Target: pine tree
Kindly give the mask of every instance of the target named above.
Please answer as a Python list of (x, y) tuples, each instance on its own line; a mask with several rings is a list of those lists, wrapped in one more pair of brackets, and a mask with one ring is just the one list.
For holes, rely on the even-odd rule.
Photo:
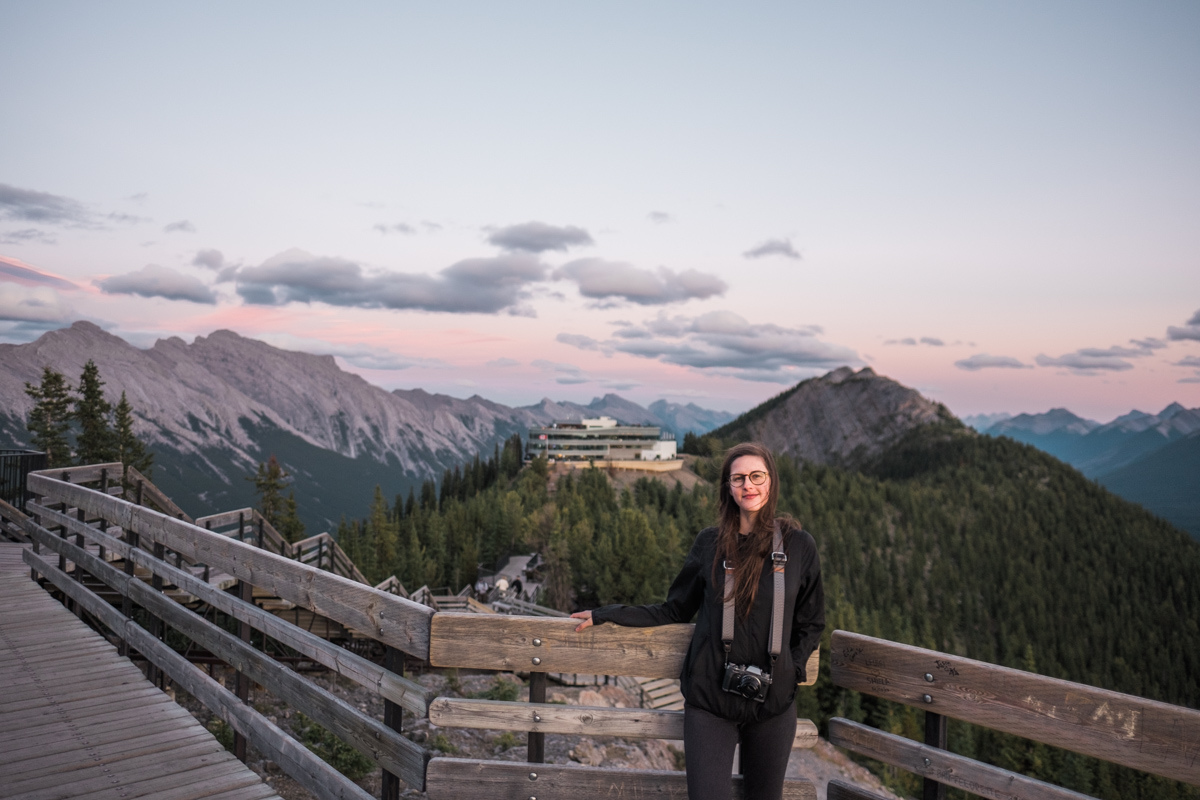
[(105, 384), (94, 361), (89, 359), (83, 369), (77, 391), (79, 397), (75, 402), (73, 417), (79, 423), (80, 429), (77, 438), (77, 456), (80, 464), (93, 464), (106, 463), (116, 460), (116, 437), (108, 422), (113, 407), (104, 397), (103, 388)]
[(290, 543), (294, 543), (304, 538), (305, 526), (298, 516), (295, 493), (292, 489), (287, 499), (283, 501), (283, 509), (279, 522), (276, 526), (279, 533)]
[(133, 419), (132, 408), (127, 399), (126, 393), (122, 392), (121, 398), (114, 412), (113, 436), (115, 440), (113, 458), (120, 461), (126, 468), (132, 467), (150, 480), (153, 464), (153, 454), (136, 436), (133, 431)]
[(45, 365), (40, 385), (36, 386), (25, 382), (25, 393), (33, 399), (35, 404), (29, 415), (26, 428), (33, 434), (31, 443), (34, 448), (46, 453), (48, 467), (70, 466), (72, 462), (70, 446), (67, 436), (71, 418), (71, 400), (67, 383), (63, 375), (50, 367)]
[(285, 510), (285, 503), (282, 492), (287, 483), (288, 474), (281, 466), (272, 453), (267, 462), (259, 464), (255, 475), (246, 479), (253, 482), (259, 498), (258, 510), (267, 521), (278, 530)]
[(392, 574), (397, 560), (397, 538), (396, 525), (389, 520), (388, 508), (380, 486), (376, 485), (367, 525), (368, 538), (373, 541), (377, 574), (369, 577), (377, 582)]

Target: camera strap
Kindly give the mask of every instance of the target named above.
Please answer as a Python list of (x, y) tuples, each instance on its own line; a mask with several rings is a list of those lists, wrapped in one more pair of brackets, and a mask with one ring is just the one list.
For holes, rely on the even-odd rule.
[[(773, 534), (773, 550), (771, 554), (773, 577), (773, 594), (771, 628), (769, 650), (772, 672), (776, 660), (782, 649), (785, 594), (785, 571), (787, 556), (784, 551), (780, 525), (776, 522)], [(727, 661), (731, 648), (734, 635), (735, 610), (734, 589), (734, 568), (728, 559), (724, 563), (725, 572), (723, 618), (722, 623), (722, 639)]]

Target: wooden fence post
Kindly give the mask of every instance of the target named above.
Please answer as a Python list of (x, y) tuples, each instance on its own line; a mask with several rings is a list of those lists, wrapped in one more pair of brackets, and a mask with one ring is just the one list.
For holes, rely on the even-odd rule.
[[(243, 704), (248, 703), (250, 687), (250, 679), (238, 670), (235, 680), (235, 691), (238, 698)], [(246, 761), (246, 747), (247, 743), (245, 737), (235, 731), (234, 738), (234, 756), (245, 764)], [(238, 597), (245, 602), (252, 602), (252, 584), (242, 579), (238, 584)], [(249, 642), (251, 637), (251, 626), (245, 622), (238, 621), (239, 636), (243, 642)]]
[[(384, 724), (391, 729), (398, 732), (402, 731), (402, 707), (386, 697), (384, 703)], [(385, 769), (382, 774), (382, 800), (399, 800), (400, 792), (400, 778)], [(389, 645), (385, 651), (384, 668), (400, 676), (404, 676), (404, 653)]]
[[(943, 750), (948, 749), (948, 741), (947, 718), (940, 714), (927, 710), (925, 714), (925, 745)], [(945, 800), (946, 794), (946, 786), (925, 776), (923, 780), (922, 800)]]
[[(529, 732), (527, 742), (528, 763), (545, 763), (545, 732)], [(531, 703), (546, 703), (547, 673), (538, 671), (530, 673), (530, 695), (529, 699)]]
[[(159, 668), (150, 661), (148, 675), (149, 680), (161, 689), (165, 688), (165, 676)], [(155, 615), (151, 615), (150, 633), (157, 639), (163, 640), (165, 629), (162, 619)], [(165, 545), (160, 542), (155, 542), (153, 548), (153, 556), (160, 561), (165, 560)], [(161, 593), (163, 585), (163, 580), (157, 572), (152, 575), (152, 588), (156, 591)]]

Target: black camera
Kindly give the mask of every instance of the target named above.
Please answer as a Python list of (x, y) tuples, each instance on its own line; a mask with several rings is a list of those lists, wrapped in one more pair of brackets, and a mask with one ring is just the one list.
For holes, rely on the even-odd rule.
[(755, 702), (763, 702), (766, 698), (772, 680), (771, 675), (762, 671), (759, 667), (750, 665), (726, 664), (722, 685), (722, 690), (738, 695)]

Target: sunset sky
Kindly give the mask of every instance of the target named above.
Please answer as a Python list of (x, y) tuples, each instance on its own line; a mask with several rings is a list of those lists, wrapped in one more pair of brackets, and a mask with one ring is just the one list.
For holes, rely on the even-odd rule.
[(956, 413), (1044, 411), (1058, 405), (1104, 422), (1133, 408), (1155, 413), (1172, 401), (1200, 407), (1200, 2), (670, 3), (33, 3), (0, 0), (0, 342), (19, 343), (85, 318), (143, 348), (168, 335), (190, 339), (225, 327), (285, 348), (331, 354), (375, 384), (529, 405), (543, 397), (584, 402), (610, 391), (644, 404), (660, 398), (740, 413), (800, 380), (845, 364), (870, 367), (945, 403)]

